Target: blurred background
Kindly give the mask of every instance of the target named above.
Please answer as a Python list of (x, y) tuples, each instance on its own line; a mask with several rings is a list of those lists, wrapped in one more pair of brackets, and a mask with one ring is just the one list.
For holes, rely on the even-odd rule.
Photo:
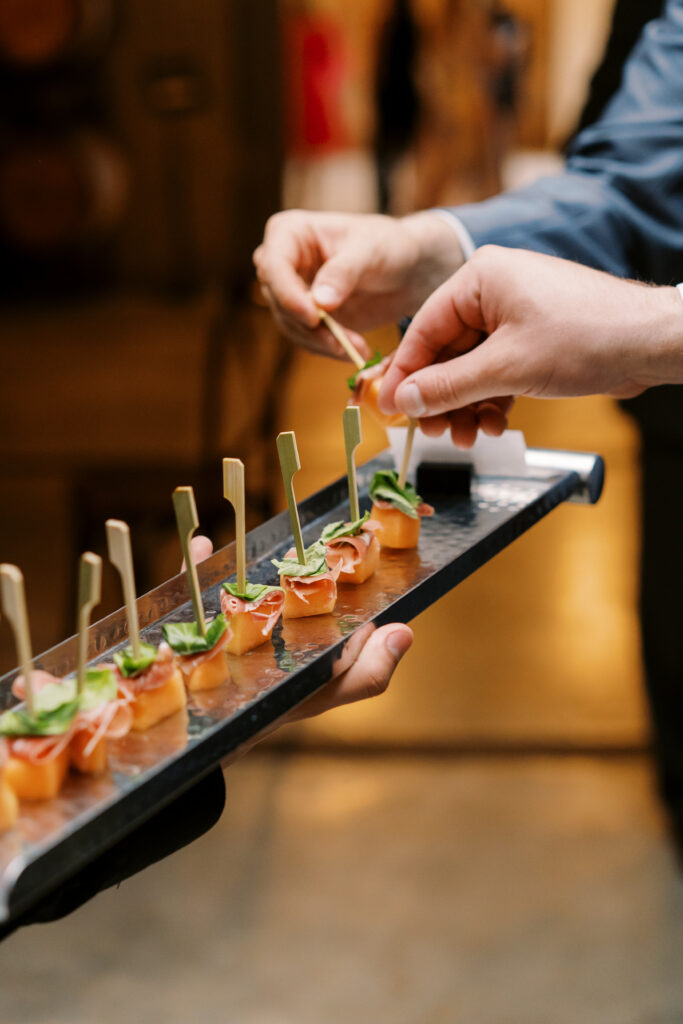
[[(278, 335), (254, 285), (251, 257), (269, 215), (283, 207), (403, 213), (429, 206), (475, 200), (559, 169), (609, 32), (612, 0), (94, 0), (0, 0), (0, 559), (22, 566), (36, 652), (73, 632), (76, 557), (87, 547), (104, 554), (103, 520), (114, 515), (131, 523), (140, 592), (176, 573), (180, 557), (169, 496), (175, 485), (193, 483), (204, 530), (219, 544), (230, 539), (231, 519), (220, 493), (219, 457), (236, 454), (246, 462), (250, 523), (254, 525), (283, 507), (273, 441), (279, 429), (296, 429), (303, 464), (296, 490), (301, 498), (344, 472), (340, 414), (347, 397), (345, 366), (292, 350)], [(385, 696), (282, 731), (228, 772), (228, 804), (220, 824), (204, 839), (57, 924), (27, 930), (6, 942), (0, 964), (0, 1011), (3, 1021), (136, 1021), (238, 1021), (242, 1024), (372, 1022), (671, 1022), (683, 1020), (683, 891), (652, 780), (637, 611), (639, 440), (630, 419), (609, 400), (517, 404), (512, 423), (533, 445), (601, 451), (609, 476), (599, 507), (562, 507), (415, 622), (416, 642)], [(363, 459), (386, 447), (381, 429), (364, 420)], [(0, 672), (14, 665), (11, 633), (0, 621)], [(115, 578), (106, 575), (103, 614), (120, 604)], [(369, 340), (385, 352), (397, 343), (389, 324)]]

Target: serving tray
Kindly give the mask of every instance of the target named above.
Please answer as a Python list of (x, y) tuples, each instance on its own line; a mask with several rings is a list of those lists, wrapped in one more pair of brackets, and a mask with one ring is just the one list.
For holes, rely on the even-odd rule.
[[(0, 837), (0, 922), (8, 922), (25, 911), (210, 771), (220, 760), (249, 741), (326, 682), (349, 637), (366, 622), (408, 621), (428, 607), (565, 500), (596, 501), (602, 488), (603, 464), (600, 456), (530, 449), (513, 476), (474, 475), (469, 494), (439, 493), (433, 497), (435, 517), (423, 519), (418, 550), (383, 552), (377, 574), (360, 586), (340, 585), (336, 610), (330, 615), (278, 622), (271, 641), (241, 657), (229, 656), (231, 680), (215, 690), (190, 695), (186, 712), (180, 712), (146, 732), (109, 743), (109, 771), (97, 778), (70, 774), (58, 798), (41, 804), (22, 804), (18, 825)], [(164, 621), (193, 619), (184, 573), (138, 599), (142, 639), (158, 645)], [(277, 583), (277, 574), (269, 559), (281, 557), (292, 544), (288, 514), (284, 512), (247, 534), (248, 576), (254, 582)], [(319, 491), (298, 505), (306, 544), (316, 539), (325, 523), (348, 518), (347, 484), (344, 477)], [(219, 610), (220, 583), (235, 575), (235, 551), (232, 543), (198, 566), (205, 606), (210, 617)], [(89, 640), (91, 664), (110, 659), (113, 652), (128, 641), (124, 609), (91, 626)], [(62, 676), (75, 668), (75, 637), (36, 658), (36, 666)], [(361, 510), (369, 509), (368, 485), (375, 470), (394, 466), (387, 452), (357, 470)], [(16, 703), (9, 690), (15, 671), (0, 679), (0, 711)]]

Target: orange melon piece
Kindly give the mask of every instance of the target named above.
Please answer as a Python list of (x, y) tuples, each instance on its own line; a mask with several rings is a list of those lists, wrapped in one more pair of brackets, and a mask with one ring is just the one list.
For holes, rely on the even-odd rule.
[(6, 781), (0, 781), (0, 832), (10, 829), (15, 823), (18, 816), (19, 806), (18, 799), (13, 789), (8, 785)]
[(330, 578), (306, 585), (306, 591), (307, 601), (300, 597), (296, 592), (291, 589), (289, 577), (280, 576), (280, 584), (285, 591), (285, 597), (282, 614), (284, 619), (328, 614), (334, 609), (337, 598), (336, 582)]
[(187, 687), (191, 691), (198, 691), (212, 689), (229, 680), (230, 676), (225, 652), (227, 648), (222, 648), (210, 658), (200, 664), (193, 670), (187, 673), (184, 670), (182, 657), (180, 661), (180, 667), (183, 673)]
[(375, 528), (375, 532), (382, 547), (401, 549), (407, 549), (417, 547), (419, 539), (420, 527), (420, 517), (413, 519), (394, 507), (388, 508), (382, 508), (373, 503), (371, 516), (378, 524)]
[(89, 744), (92, 738), (92, 734), (85, 730), (80, 730), (74, 736), (69, 745), (70, 765), (80, 772), (86, 774), (99, 774), (107, 768), (107, 742), (105, 737), (101, 738), (89, 754), (85, 754), (85, 749)]
[(264, 635), (263, 630), (263, 621), (255, 620), (249, 612), (238, 612), (230, 617), (229, 624), (233, 634), (226, 648), (230, 654), (241, 655), (263, 644), (271, 637), (275, 623)]
[(5, 767), (5, 781), (12, 789), (20, 800), (35, 801), (51, 799), (57, 796), (62, 786), (69, 767), (69, 750), (67, 745), (58, 756), (49, 761), (37, 764), (18, 758), (10, 756)]
[(352, 584), (360, 584), (364, 582), (377, 570), (380, 558), (380, 545), (376, 536), (374, 536), (364, 555), (350, 572), (342, 570), (337, 581)]
[(132, 730), (139, 732), (147, 730), (165, 718), (175, 713), (186, 705), (186, 697), (182, 674), (177, 667), (165, 684), (149, 690), (142, 690), (136, 694), (135, 699), (132, 705), (133, 719)]
[(408, 426), (408, 418), (402, 413), (386, 414), (379, 409), (378, 402), (378, 396), (383, 380), (383, 376), (379, 376), (367, 381), (362, 382), (358, 400), (373, 416), (377, 420), (384, 426)]

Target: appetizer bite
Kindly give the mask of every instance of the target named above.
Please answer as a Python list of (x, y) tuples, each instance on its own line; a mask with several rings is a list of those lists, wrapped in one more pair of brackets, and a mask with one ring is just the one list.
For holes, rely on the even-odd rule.
[(379, 564), (380, 546), (375, 532), (379, 523), (370, 517), (370, 513), (366, 512), (362, 517), (350, 523), (338, 522), (330, 524), (323, 529), (321, 539), (325, 545), (328, 563), (339, 567), (339, 582), (361, 584), (375, 572)]
[(327, 614), (333, 610), (337, 600), (337, 590), (336, 581), (341, 571), (341, 565), (338, 560), (332, 567), (328, 565), (324, 540), (320, 539), (304, 550), (304, 558), (300, 561), (295, 548), (290, 549), (282, 560), (271, 559), (280, 574), (280, 584), (284, 592), (283, 619)]
[(98, 774), (106, 770), (108, 755), (108, 741), (123, 738), (131, 730), (133, 717), (129, 692), (120, 692), (118, 679), (114, 664), (104, 664), (87, 669), (84, 682), (79, 694), (79, 709), (72, 726), (72, 737), (69, 744), (70, 766), (82, 774)]
[(165, 641), (157, 648), (140, 640), (130, 537), (128, 525), (118, 520), (107, 520), (106, 528), (109, 557), (120, 574), (124, 595), (130, 644), (114, 654), (119, 690), (120, 694), (130, 700), (132, 715), (132, 730), (144, 731), (187, 705), (182, 674), (176, 666), (171, 648)]
[(406, 481), (401, 487), (398, 472), (391, 470), (380, 470), (374, 475), (370, 485), (370, 496), (373, 502), (372, 517), (379, 542), (382, 547), (401, 549), (413, 548), (418, 545), (421, 517), (434, 515), (433, 507), (423, 502), (412, 484)]
[[(9, 757), (5, 767), (4, 780), (20, 800), (33, 801), (52, 799), (58, 795), (68, 771), (70, 762), (69, 747), (74, 734), (73, 727), (79, 708), (79, 702), (73, 680), (70, 685), (46, 672), (32, 671), (17, 678), (12, 686), (15, 696), (24, 697), (30, 692), (31, 709), (28, 705), (7, 710), (0, 719), (0, 734), (8, 739)], [(24, 689), (27, 678), (29, 690)]]
[(304, 548), (299, 516), (293, 486), (293, 477), (300, 467), (299, 457), (294, 432), (280, 432), (277, 438), (277, 446), (295, 545), (286, 554), (283, 560), (271, 560), (280, 573), (280, 584), (285, 593), (283, 619), (325, 614), (333, 610), (337, 595), (336, 580), (340, 571), (340, 566), (328, 566), (324, 541), (320, 539), (308, 548)]
[(152, 645), (140, 642), (137, 655), (132, 644), (114, 654), (119, 694), (130, 701), (132, 716), (131, 730), (139, 732), (147, 730), (187, 705), (183, 677), (175, 662), (172, 650), (167, 643), (162, 642), (158, 649)]
[(355, 462), (355, 452), (362, 439), (360, 413), (358, 406), (349, 406), (342, 412), (346, 457), (351, 522), (337, 522), (330, 524), (323, 530), (321, 538), (325, 544), (328, 561), (332, 564), (339, 563), (340, 571), (339, 580), (343, 582), (361, 584), (376, 571), (379, 563), (379, 544), (374, 534), (375, 524), (366, 512), (361, 518), (359, 504)]
[(275, 625), (282, 613), (286, 598), (283, 587), (256, 584), (245, 581), (244, 589), (240, 590), (239, 583), (223, 583), (221, 595), (221, 608), (233, 634), (225, 647), (230, 654), (240, 655), (261, 645), (270, 639)]
[(230, 676), (226, 656), (232, 634), (222, 613), (206, 624), (203, 633), (196, 622), (165, 624), (162, 629), (165, 640), (175, 655), (179, 667), (188, 689), (192, 691), (211, 689), (227, 681)]
[(378, 402), (378, 397), (383, 378), (393, 357), (393, 353), (383, 359), (380, 353), (376, 354), (351, 376), (346, 380), (352, 393), (348, 404), (363, 406), (379, 422), (384, 426), (405, 426), (408, 422), (407, 417), (402, 413), (386, 414), (379, 409)]
[(189, 690), (197, 691), (215, 688), (229, 679), (226, 651), (231, 635), (224, 616), (220, 614), (210, 621), (206, 621), (196, 565), (192, 556), (190, 541), (199, 524), (193, 489), (189, 486), (177, 487), (173, 493), (173, 502), (185, 565), (186, 575), (196, 621), (185, 623), (171, 623), (163, 626), (163, 633), (166, 641), (178, 659), (178, 665)]
[(16, 794), (5, 778), (5, 768), (8, 757), (7, 743), (0, 738), (0, 833), (12, 828), (18, 816), (19, 804)]
[(223, 477), (224, 497), (232, 504), (235, 514), (236, 582), (224, 583), (221, 594), (221, 608), (233, 632), (227, 646), (228, 653), (240, 655), (259, 646), (268, 640), (283, 609), (285, 594), (282, 588), (248, 582), (246, 571), (246, 535), (244, 465), (240, 459), (223, 458)]

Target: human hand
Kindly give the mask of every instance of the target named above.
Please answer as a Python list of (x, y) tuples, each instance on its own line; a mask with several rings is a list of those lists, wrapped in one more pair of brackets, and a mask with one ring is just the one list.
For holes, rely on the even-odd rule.
[(400, 411), (419, 419), (426, 433), (437, 434), (450, 427), (455, 440), (464, 430), (474, 440), (477, 431), (472, 418), (473, 404), (494, 401), (502, 411), (512, 402), (495, 396), (565, 397), (601, 393), (621, 398), (633, 397), (654, 384), (673, 382), (682, 375), (683, 310), (677, 291), (622, 280), (571, 262), (532, 252), (485, 246), (432, 295), (415, 316), (386, 375), (379, 396), (379, 407), (388, 412)]
[(261, 287), (280, 329), (292, 340), (307, 348), (339, 358), (348, 358), (327, 328), (321, 325), (317, 306), (333, 314), (348, 331), (353, 344), (366, 359), (370, 352), (360, 333), (414, 313), (427, 296), (462, 264), (463, 257), (456, 235), (440, 216), (428, 211), (400, 219), (379, 215), (364, 215), (293, 210), (276, 214), (267, 221), (263, 242), (254, 253), (254, 262)]
[[(281, 725), (317, 715), (336, 707), (381, 694), (386, 690), (396, 666), (412, 644), (413, 636), (412, 630), (406, 625), (398, 623), (375, 628), (372, 623), (368, 623), (351, 636), (334, 668), (330, 681), (319, 690), (279, 720), (277, 724), (262, 734), (261, 738)], [(208, 537), (197, 536), (191, 539), (191, 554), (196, 563), (209, 557), (214, 548)]]

